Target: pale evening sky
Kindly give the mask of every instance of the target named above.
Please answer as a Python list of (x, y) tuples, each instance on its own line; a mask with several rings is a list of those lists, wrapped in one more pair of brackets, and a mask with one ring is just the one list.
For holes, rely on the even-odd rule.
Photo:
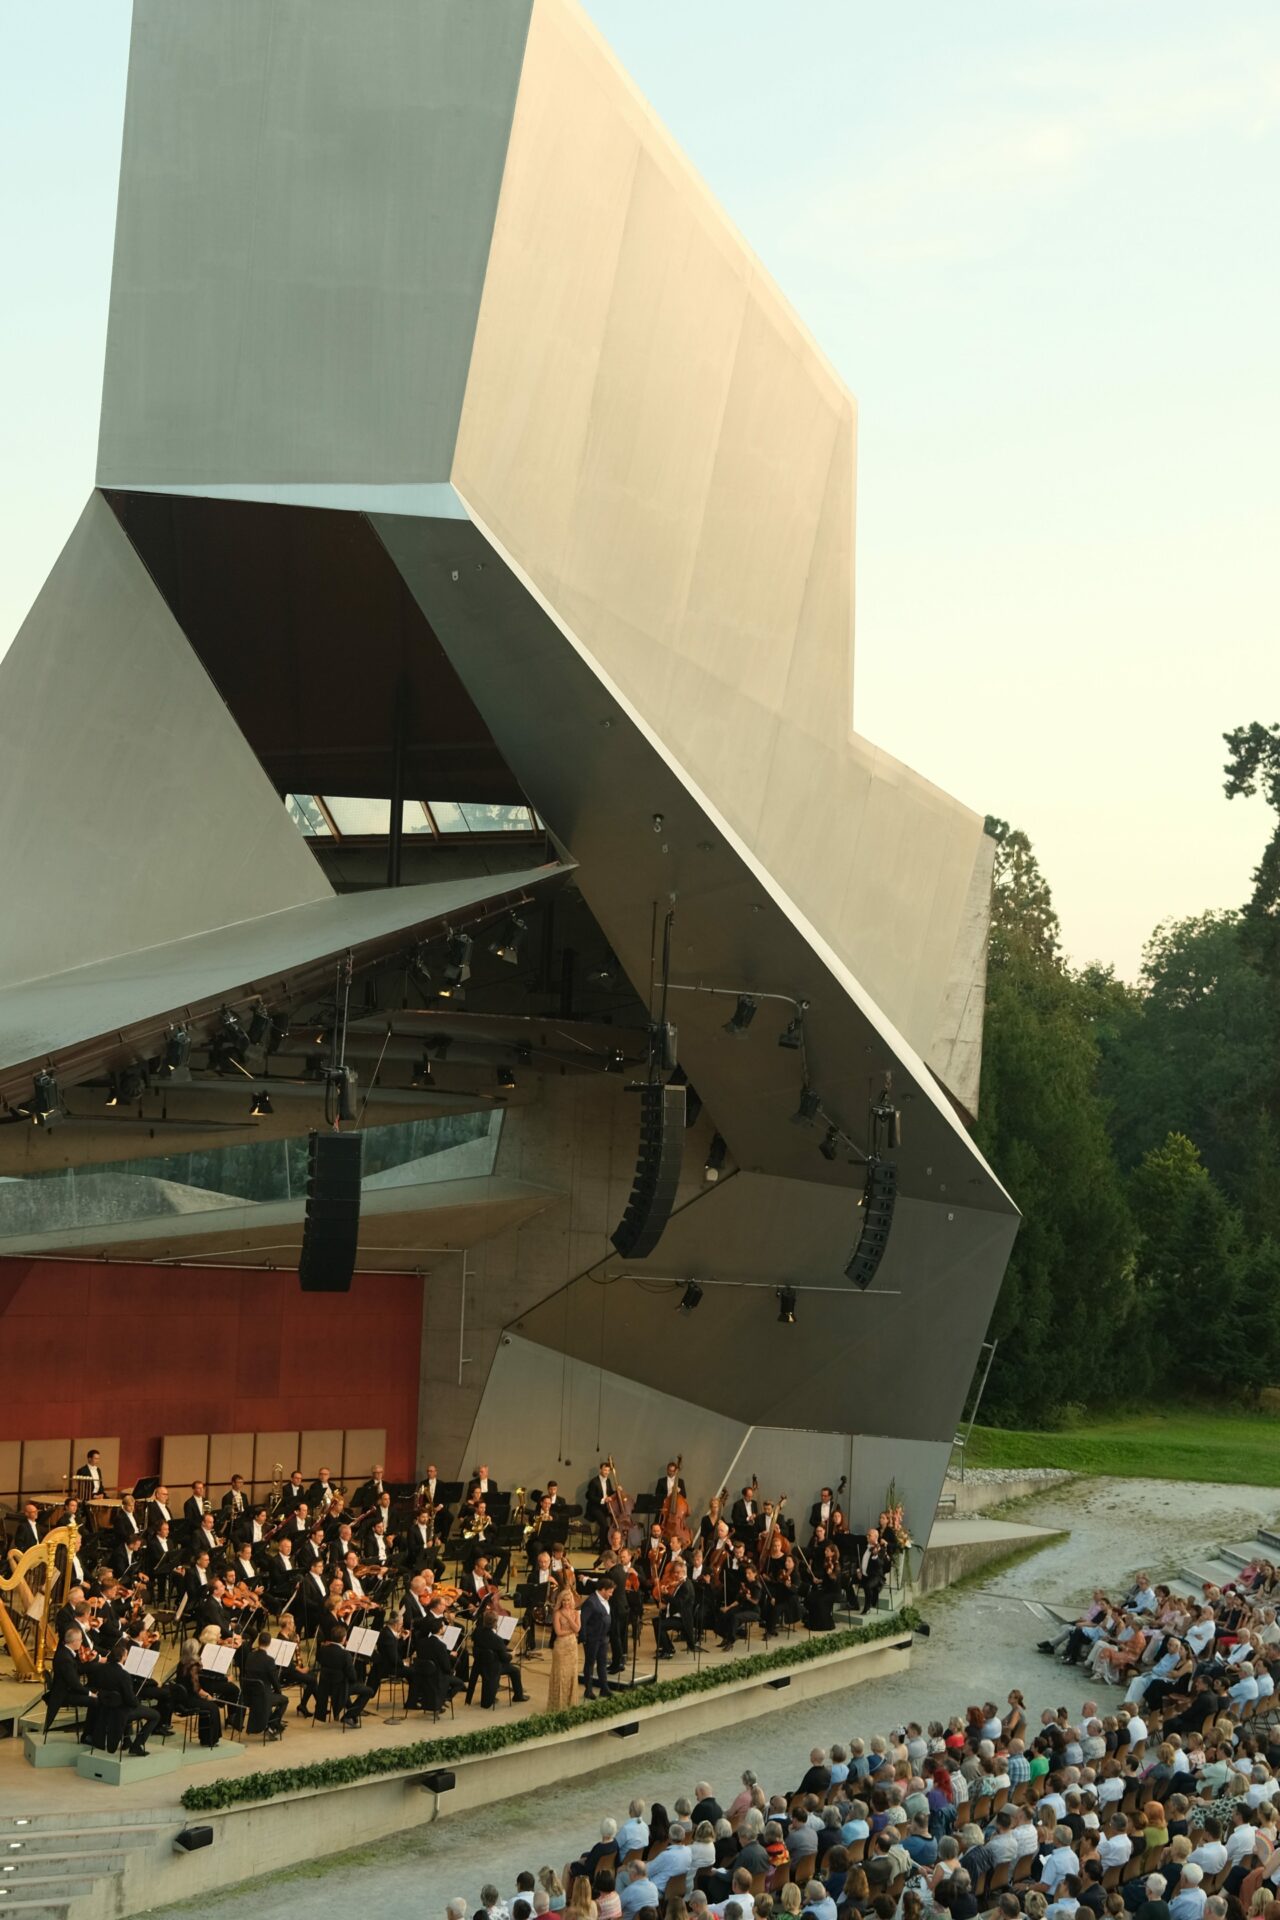
[[(1227, 803), (1221, 792), (1222, 730), (1244, 721), (1280, 719), (1280, 388), (1275, 371), (1280, 319), (1280, 12), (1271, 0), (988, 0), (913, 0), (894, 8), (853, 0), (588, 0), (589, 11), (859, 399), (857, 728), (975, 807), (1026, 827), (1051, 881), (1073, 959), (1103, 958), (1132, 978), (1145, 936), (1160, 919), (1241, 902), (1269, 827), (1261, 801)], [(129, 27), (128, 0), (11, 0), (0, 9), (0, 170), (5, 298), (0, 303), (0, 653), (22, 620), (92, 486)]]

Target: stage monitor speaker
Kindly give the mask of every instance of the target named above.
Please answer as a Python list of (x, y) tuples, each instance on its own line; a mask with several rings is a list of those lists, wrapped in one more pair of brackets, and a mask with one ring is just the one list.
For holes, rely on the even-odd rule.
[(624, 1217), (612, 1236), (612, 1244), (622, 1256), (638, 1258), (648, 1255), (657, 1245), (674, 1205), (682, 1161), (686, 1092), (685, 1087), (656, 1083), (639, 1086), (641, 1108), (639, 1153), (631, 1196)]
[(450, 1770), (443, 1769), (425, 1773), (419, 1780), (420, 1787), (437, 1794), (454, 1789), (456, 1782), (456, 1773)]
[(308, 1175), (306, 1212), (298, 1272), (303, 1292), (348, 1292), (356, 1261), (360, 1208), (360, 1190), (363, 1136), (358, 1132), (311, 1131), (308, 1138)]
[(873, 1158), (867, 1165), (866, 1182), (861, 1208), (862, 1231), (845, 1270), (847, 1278), (864, 1291), (876, 1273), (889, 1239), (895, 1205), (898, 1171), (896, 1165)]
[(209, 1826), (185, 1828), (174, 1837), (175, 1850), (189, 1852), (211, 1845), (213, 1841), (213, 1828)]

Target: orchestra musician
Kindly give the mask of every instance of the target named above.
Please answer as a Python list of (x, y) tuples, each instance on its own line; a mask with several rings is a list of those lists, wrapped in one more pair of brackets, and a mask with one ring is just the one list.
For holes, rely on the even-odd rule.
[(258, 1635), (256, 1645), (247, 1649), (241, 1658), (240, 1671), (242, 1692), (250, 1683), (257, 1683), (264, 1689), (265, 1715), (261, 1716), (251, 1708), (247, 1721), (247, 1729), (250, 1733), (264, 1731), (269, 1741), (279, 1739), (283, 1731), (282, 1723), (287, 1703), (285, 1694), (279, 1687), (279, 1671), (269, 1652), (272, 1634), (264, 1628)]
[(407, 1659), (411, 1635), (405, 1625), (403, 1611), (397, 1609), (388, 1613), (379, 1633), (377, 1646), (373, 1654), (369, 1676), (375, 1695), (385, 1681), (407, 1679), (408, 1672)]
[[(364, 1510), (359, 1521), (360, 1531), (365, 1534), (380, 1522), (387, 1537), (393, 1537), (395, 1530), (392, 1524), (392, 1507), (391, 1496), (384, 1491), (375, 1500), (370, 1507)], [(355, 1504), (358, 1509), (359, 1505), (358, 1499)]]
[(400, 1555), (401, 1565), (411, 1576), (430, 1568), (438, 1577), (443, 1571), (444, 1562), (436, 1538), (431, 1509), (425, 1509), (415, 1519), (405, 1536)]
[(248, 1511), (248, 1496), (244, 1488), (243, 1477), (238, 1473), (233, 1473), (228, 1488), (224, 1493), (220, 1502), (220, 1512), (223, 1517), (224, 1528), (238, 1520)]
[(23, 1506), (21, 1519), (16, 1530), (13, 1545), (15, 1551), (24, 1552), (38, 1545), (42, 1536), (38, 1505), (28, 1500)]
[(316, 1479), (311, 1483), (306, 1496), (307, 1505), (313, 1511), (328, 1510), (337, 1492), (331, 1481), (331, 1473), (329, 1468), (321, 1467), (317, 1473)]
[(184, 1523), (192, 1535), (202, 1526), (207, 1510), (207, 1502), (205, 1496), (205, 1486), (203, 1481), (198, 1480), (192, 1483), (191, 1493), (184, 1503), (183, 1513)]
[(496, 1624), (501, 1612), (491, 1601), (482, 1608), (473, 1632), (472, 1645), (475, 1667), (480, 1679), (482, 1709), (489, 1710), (495, 1705), (501, 1677), (505, 1675), (511, 1683), (513, 1703), (522, 1704), (528, 1700), (519, 1671), (513, 1661), (509, 1644), (497, 1631)]
[(280, 1489), (279, 1500), (280, 1511), (286, 1520), (297, 1513), (298, 1509), (307, 1505), (307, 1492), (300, 1469), (294, 1469), (287, 1480)]
[(386, 1491), (383, 1480), (384, 1467), (377, 1463), (373, 1468), (370, 1477), (358, 1487), (354, 1495), (354, 1505), (358, 1510), (366, 1512), (378, 1504)]
[(81, 1659), (82, 1648), (90, 1653), (80, 1626), (72, 1624), (63, 1630), (51, 1664), (51, 1676), (46, 1695), (45, 1733), (53, 1726), (57, 1714), (65, 1707), (88, 1709), (90, 1701), (90, 1682), (87, 1670), (88, 1662)]
[(80, 1497), (85, 1501), (84, 1522), (86, 1530), (91, 1533), (96, 1530), (96, 1516), (89, 1502), (103, 1498), (105, 1494), (105, 1484), (101, 1467), (101, 1457), (98, 1449), (90, 1449), (87, 1453), (85, 1462), (76, 1469), (72, 1477)]
[(857, 1543), (852, 1564), (852, 1578), (862, 1596), (862, 1613), (867, 1614), (878, 1605), (880, 1593), (889, 1575), (890, 1558), (881, 1541), (878, 1528), (870, 1527), (864, 1541)]
[(168, 1488), (162, 1484), (157, 1484), (147, 1504), (145, 1518), (146, 1529), (150, 1532), (156, 1531), (161, 1524), (172, 1525), (173, 1516), (169, 1502)]
[(742, 1488), (741, 1496), (734, 1504), (731, 1515), (733, 1531), (741, 1540), (750, 1541), (757, 1537), (761, 1524), (756, 1486), (753, 1484)]
[(356, 1670), (354, 1657), (344, 1643), (345, 1629), (340, 1621), (328, 1619), (321, 1623), (317, 1659), (317, 1719), (327, 1719), (330, 1704), (348, 1727), (357, 1727), (364, 1707), (373, 1692), (372, 1687), (360, 1681)]
[(199, 1611), (212, 1579), (211, 1558), (208, 1552), (202, 1549), (189, 1559), (184, 1586), (187, 1602), (187, 1612), (192, 1618)]
[(314, 1566), (323, 1567), (328, 1558), (328, 1543), (323, 1520), (318, 1518), (297, 1545), (296, 1554), (299, 1565), (308, 1571)]
[(722, 1651), (731, 1651), (739, 1634), (750, 1624), (760, 1622), (762, 1615), (762, 1590), (759, 1575), (750, 1560), (741, 1560), (735, 1556), (731, 1561), (725, 1578), (729, 1599), (718, 1615)]
[(443, 1611), (427, 1613), (425, 1629), (413, 1636), (413, 1651), (409, 1669), (409, 1684), (406, 1699), (406, 1710), (420, 1708), (438, 1714), (446, 1703), (451, 1690), (457, 1691), (462, 1683), (455, 1679), (454, 1661), (440, 1636), (448, 1623)]
[(601, 1545), (606, 1544), (608, 1532), (613, 1516), (609, 1503), (614, 1491), (608, 1461), (602, 1461), (597, 1475), (588, 1483), (584, 1503), (584, 1516), (587, 1522), (597, 1529)]
[(429, 1509), (441, 1509), (441, 1484), (436, 1466), (430, 1463), (427, 1468), (425, 1477), (416, 1490), (419, 1503)]
[(290, 1543), (286, 1538), (274, 1554), (269, 1554), (265, 1562), (268, 1599), (277, 1611), (289, 1605), (302, 1577), (302, 1570), (297, 1567), (294, 1561)]
[(111, 1520), (111, 1530), (117, 1542), (132, 1544), (137, 1540), (141, 1530), (135, 1508), (135, 1501), (132, 1493), (125, 1493)]
[[(160, 1716), (156, 1709), (140, 1698), (134, 1678), (122, 1665), (128, 1650), (126, 1641), (118, 1640), (109, 1653), (104, 1667), (100, 1667), (95, 1674), (98, 1718), (114, 1711), (121, 1715), (121, 1741), (126, 1740), (131, 1729), (137, 1729), (127, 1750), (134, 1757), (147, 1757), (146, 1738), (155, 1727)], [(95, 1727), (94, 1744), (98, 1743), (99, 1733)], [(89, 1722), (95, 1717), (90, 1713)]]
[(802, 1618), (804, 1605), (802, 1579), (795, 1557), (784, 1549), (779, 1560), (771, 1560), (763, 1582), (770, 1606), (770, 1632), (779, 1622), (797, 1626)]
[(490, 1477), (488, 1465), (480, 1464), (468, 1485), (466, 1493), (466, 1500), (474, 1504), (478, 1498), (491, 1506), (499, 1498), (499, 1490), (496, 1483)]
[(820, 1491), (819, 1497), (810, 1509), (809, 1522), (811, 1534), (820, 1526), (826, 1528), (829, 1524), (834, 1504), (832, 1489), (825, 1485)]
[(355, 1603), (350, 1610), (358, 1617), (357, 1624), (380, 1625), (383, 1617), (382, 1612), (371, 1595), (367, 1593), (359, 1572), (359, 1557), (353, 1547), (345, 1556), (341, 1572), (344, 1593), (348, 1602)]
[(202, 1551), (208, 1552), (212, 1560), (216, 1560), (221, 1556), (223, 1543), (218, 1535), (211, 1515), (206, 1513), (203, 1517), (191, 1536), (188, 1551), (194, 1553)]
[(230, 1528), (230, 1537), (237, 1546), (247, 1546), (254, 1561), (261, 1561), (267, 1536), (267, 1507), (260, 1504), (241, 1513)]
[(536, 1649), (536, 1631), (539, 1626), (549, 1627), (551, 1605), (557, 1580), (552, 1569), (550, 1552), (544, 1548), (536, 1552), (527, 1580), (528, 1600), (522, 1620), (526, 1633), (526, 1648)]

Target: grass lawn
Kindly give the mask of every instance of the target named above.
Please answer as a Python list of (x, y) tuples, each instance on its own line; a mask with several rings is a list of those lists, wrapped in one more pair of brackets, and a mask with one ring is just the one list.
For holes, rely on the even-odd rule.
[(1172, 1409), (1166, 1414), (1143, 1413), (1115, 1420), (1084, 1421), (1082, 1425), (1059, 1432), (1022, 1431), (975, 1427), (967, 1450), (968, 1463), (976, 1467), (1056, 1467), (1088, 1474), (1214, 1482), (1260, 1486), (1280, 1486), (1280, 1419), (1243, 1413), (1203, 1413), (1193, 1409)]

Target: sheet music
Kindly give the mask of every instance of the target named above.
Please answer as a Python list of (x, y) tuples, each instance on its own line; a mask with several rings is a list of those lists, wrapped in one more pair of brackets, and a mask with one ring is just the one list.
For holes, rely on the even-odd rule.
[(272, 1639), (267, 1650), (270, 1657), (277, 1667), (286, 1668), (293, 1662), (296, 1651), (296, 1643), (282, 1639)]
[(349, 1631), (346, 1642), (347, 1649), (356, 1656), (368, 1657), (375, 1653), (379, 1636), (375, 1629), (355, 1627)]
[(45, 1611), (45, 1598), (43, 1594), (38, 1593), (33, 1596), (24, 1618), (37, 1623), (43, 1619)]
[(145, 1680), (150, 1677), (159, 1659), (159, 1649), (151, 1649), (134, 1646), (129, 1649), (123, 1664), (125, 1670)]
[(208, 1645), (201, 1650), (201, 1665), (203, 1669), (226, 1674), (230, 1669), (235, 1650), (232, 1646)]
[(517, 1626), (517, 1622), (514, 1616), (499, 1616), (492, 1621), (494, 1630), (503, 1641), (510, 1641)]
[(453, 1652), (461, 1638), (462, 1630), (460, 1626), (451, 1624), (445, 1627), (438, 1637), (442, 1640), (447, 1650)]

